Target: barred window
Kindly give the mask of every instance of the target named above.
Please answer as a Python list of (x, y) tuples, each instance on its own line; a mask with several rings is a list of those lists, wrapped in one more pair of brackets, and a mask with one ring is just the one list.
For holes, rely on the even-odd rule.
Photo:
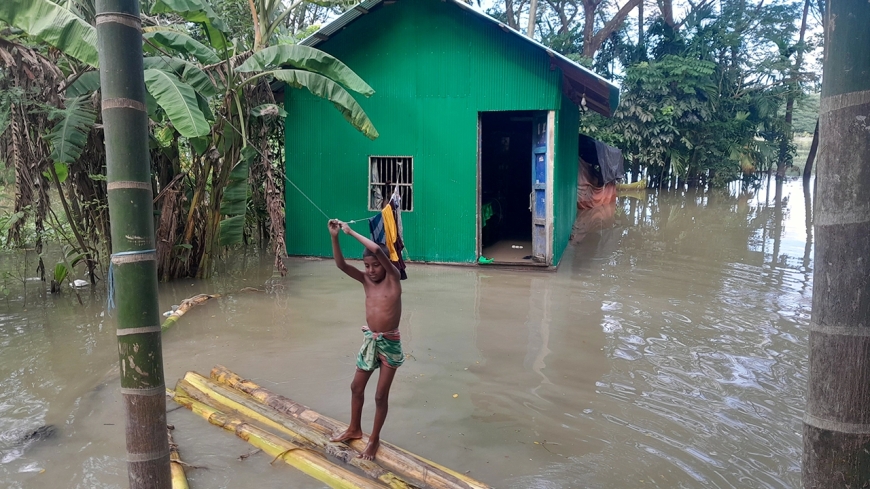
[(382, 209), (393, 192), (397, 190), (401, 198), (401, 211), (413, 211), (413, 157), (407, 156), (369, 156), (369, 210), (378, 211)]

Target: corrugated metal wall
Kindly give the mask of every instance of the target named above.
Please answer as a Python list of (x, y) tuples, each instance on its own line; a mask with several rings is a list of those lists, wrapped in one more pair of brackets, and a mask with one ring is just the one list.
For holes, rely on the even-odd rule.
[[(516, 110), (559, 110), (561, 101), (559, 69), (551, 70), (548, 55), (455, 6), (438, 0), (412, 0), (388, 4), (350, 24), (346, 29), (317, 47), (344, 61), (377, 91), (371, 99), (356, 97), (382, 135), (372, 142), (353, 129), (330, 104), (299, 90), (287, 90), (286, 105), (288, 112), (286, 137), (287, 175), (330, 216), (348, 221), (373, 215), (367, 210), (368, 156), (376, 155), (414, 156), (414, 211), (403, 213), (405, 245), (413, 261), (470, 262), (476, 260), (477, 212), (477, 120), (479, 111)], [(286, 213), (288, 254), (332, 256), (326, 225), (326, 218), (288, 184)], [(359, 257), (362, 250), (359, 246), (346, 246), (346, 256)], [(367, 235), (367, 223), (358, 223), (353, 228)]]
[(577, 213), (578, 152), (578, 142), (579, 108), (566, 97), (562, 97), (560, 108), (556, 115), (556, 149), (554, 167), (554, 259), (553, 263), (558, 264), (569, 241)]

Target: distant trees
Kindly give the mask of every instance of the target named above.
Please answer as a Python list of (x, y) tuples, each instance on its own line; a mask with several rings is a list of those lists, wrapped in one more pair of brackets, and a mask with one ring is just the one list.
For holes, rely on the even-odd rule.
[[(587, 112), (582, 115), (583, 131), (624, 150), (633, 181), (646, 174), (650, 186), (666, 188), (683, 185), (721, 186), (738, 179), (753, 179), (758, 173), (778, 168), (781, 175), (791, 163), (795, 117), (799, 114), (802, 131), (808, 124), (803, 98), (819, 77), (806, 69), (807, 53), (819, 44), (813, 30), (822, 7), (810, 0), (799, 3), (737, 0), (704, 0), (675, 4), (674, 0), (657, 0), (653, 9), (639, 1), (609, 2), (593, 0), (542, 0), (536, 22), (541, 27), (538, 38), (546, 45), (594, 69), (598, 74), (622, 84), (621, 104), (611, 120)], [(517, 29), (526, 3), (513, 0), (497, 1), (491, 13)]]

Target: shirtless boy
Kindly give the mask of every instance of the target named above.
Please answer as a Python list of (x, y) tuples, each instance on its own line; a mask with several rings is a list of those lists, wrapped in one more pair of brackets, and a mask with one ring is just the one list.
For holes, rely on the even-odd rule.
[[(350, 277), (362, 283), (366, 298), (366, 318), (367, 326), (363, 327), (364, 341), (357, 358), (355, 375), (351, 385), (351, 418), (348, 430), (330, 439), (335, 443), (362, 438), (361, 419), (365, 388), (374, 370), (381, 367), (375, 398), (376, 409), (373, 428), (367, 446), (359, 457), (368, 460), (374, 459), (380, 444), (379, 435), (387, 414), (389, 392), (396, 370), (404, 361), (398, 328), (401, 314), (401, 287), (399, 271), (391, 262), (381, 246), (352, 230), (347, 223), (330, 219), (328, 226), (332, 241), (333, 256), (337, 267)], [(339, 229), (358, 240), (365, 248), (363, 256), (365, 272), (345, 262), (338, 239)]]

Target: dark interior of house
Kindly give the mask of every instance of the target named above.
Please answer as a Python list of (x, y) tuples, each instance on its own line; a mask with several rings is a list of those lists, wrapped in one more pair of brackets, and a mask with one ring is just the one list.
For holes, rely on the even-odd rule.
[[(481, 114), (481, 204), (482, 246), (486, 248), (504, 240), (530, 244), (532, 223), (529, 202), (532, 189), (531, 180), (532, 112), (488, 112)], [(524, 247), (526, 254), (530, 254), (532, 249)]]

